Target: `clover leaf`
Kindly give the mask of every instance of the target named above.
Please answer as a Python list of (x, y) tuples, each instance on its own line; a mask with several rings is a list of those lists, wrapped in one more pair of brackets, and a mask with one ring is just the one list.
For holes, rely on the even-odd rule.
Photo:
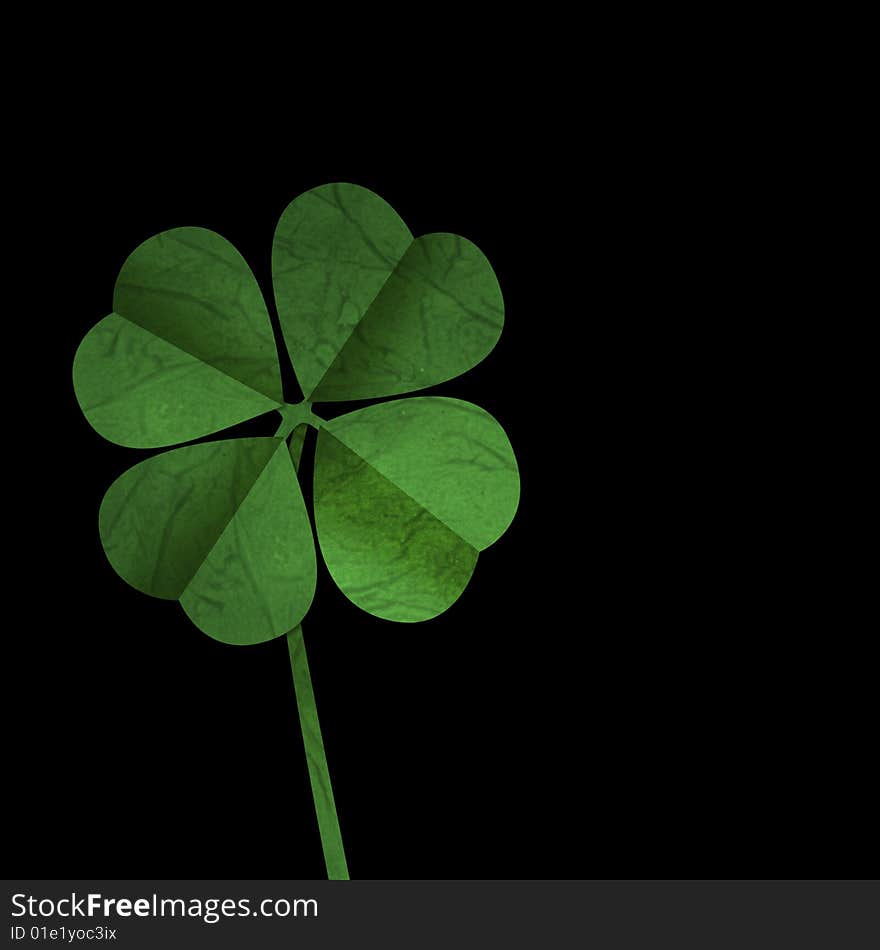
[(280, 328), (304, 398), (297, 404), (285, 403), (271, 319), (255, 278), (240, 254), (223, 237), (202, 228), (176, 228), (146, 240), (125, 261), (115, 287), (112, 312), (87, 333), (74, 358), (74, 389), (87, 420), (106, 439), (129, 448), (162, 448), (203, 438), (274, 410), (282, 417), (274, 436), (203, 441), (164, 451), (134, 465), (109, 487), (98, 514), (101, 540), (111, 565), (132, 586), (153, 596), (177, 600), (201, 631), (230, 644), (258, 643), (286, 634), (325, 858), (330, 878), (348, 876), (300, 626), (313, 600), (316, 580), (316, 545), (296, 473), (308, 427), (318, 430), (314, 464), (314, 517), (320, 551), (337, 586), (353, 603), (377, 617), (404, 622), (426, 621), (447, 609), (465, 590), (480, 552), (500, 538), (516, 512), (520, 486), (514, 452), (501, 426), (481, 408), (454, 398), (419, 396), (390, 400), (326, 420), (314, 413), (312, 404), (396, 396), (452, 379), (479, 363), (498, 341), (504, 320), (501, 293), (491, 266), (476, 246), (455, 234), (435, 233), (415, 239), (394, 211), (378, 195), (352, 184), (332, 184), (310, 190), (291, 202), (278, 223), (272, 250), (272, 274)]

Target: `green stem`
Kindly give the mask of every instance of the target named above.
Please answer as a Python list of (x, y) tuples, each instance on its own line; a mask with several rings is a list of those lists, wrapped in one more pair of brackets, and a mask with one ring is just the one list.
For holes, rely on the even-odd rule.
[(327, 872), (329, 880), (348, 880), (349, 876), (318, 717), (308, 664), (301, 625), (287, 634), (287, 641), (300, 721), (314, 802)]

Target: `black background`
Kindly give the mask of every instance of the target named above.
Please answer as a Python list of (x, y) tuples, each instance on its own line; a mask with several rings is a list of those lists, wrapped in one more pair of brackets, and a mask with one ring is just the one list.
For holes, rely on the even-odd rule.
[[(506, 299), (506, 329), (492, 354), (466, 376), (429, 390), (478, 402), (504, 425), (518, 456), (523, 487), (519, 512), (507, 535), (481, 556), (471, 585), (449, 612), (424, 625), (395, 625), (360, 612), (334, 587), (321, 563), (315, 603), (303, 626), (351, 875), (358, 878), (856, 877), (866, 870), (867, 751), (861, 730), (868, 699), (852, 678), (851, 634), (804, 617), (787, 598), (787, 559), (773, 511), (784, 484), (773, 483), (762, 436), (745, 437), (719, 378), (739, 387), (739, 407), (747, 412), (730, 284), (712, 272), (714, 240), (704, 223), (635, 160), (598, 164), (563, 152), (468, 146), (451, 162), (410, 156), (311, 159), (309, 145), (232, 160), (215, 146), (159, 149), (145, 161), (112, 146), (85, 155), (72, 141), (56, 165), (35, 169), (19, 183), (28, 218), (11, 277), (21, 288), (23, 341), (7, 354), (19, 404), (8, 465), (16, 487), (9, 518), (20, 527), (6, 625), (10, 739), (5, 754), (6, 857), (16, 877), (324, 877), (284, 640), (242, 649), (217, 643), (193, 628), (177, 605), (140, 595), (114, 574), (100, 548), (96, 513), (107, 485), (146, 454), (108, 444), (90, 429), (74, 401), (70, 366), (80, 338), (109, 311), (116, 272), (132, 248), (157, 231), (188, 224), (213, 228), (241, 249), (271, 302), (270, 246), (277, 217), (297, 193), (330, 180), (353, 181), (379, 192), (415, 233), (452, 230), (473, 240), (492, 261)], [(239, 428), (270, 435), (274, 418)]]

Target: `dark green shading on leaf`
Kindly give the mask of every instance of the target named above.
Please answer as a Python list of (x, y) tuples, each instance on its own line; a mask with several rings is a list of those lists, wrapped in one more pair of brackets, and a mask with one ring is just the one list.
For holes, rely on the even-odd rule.
[(515, 458), (503, 430), (488, 413), (466, 402), (436, 397), (421, 397), (380, 404), (331, 420), (319, 433), (315, 464), (315, 514), (319, 543), (330, 573), (345, 595), (364, 610), (386, 619), (407, 622), (426, 620), (446, 610), (462, 593), (472, 574), (479, 551), (493, 543), (508, 526), (518, 502), (519, 484)]
[(221, 236), (203, 228), (177, 228), (154, 236), (137, 247), (123, 265), (114, 290), (113, 311), (279, 404), (283, 399), (279, 366), (273, 332), (262, 294), (251, 271), (239, 252)]
[(373, 398), (418, 390), (455, 377), (479, 363), (494, 348), (503, 327), (503, 300), (491, 266), (476, 246), (455, 234), (437, 233), (414, 239), (392, 208), (370, 191), (351, 184), (334, 184), (313, 189), (293, 201), (280, 220), (273, 245), (273, 271), (277, 305), (287, 346), (306, 399), (317, 402)]
[(275, 298), (287, 348), (305, 398), (308, 399), (412, 240), (409, 229), (389, 205), (369, 190), (348, 184), (332, 184), (309, 190), (295, 199), (282, 214), (273, 239), (272, 267)]

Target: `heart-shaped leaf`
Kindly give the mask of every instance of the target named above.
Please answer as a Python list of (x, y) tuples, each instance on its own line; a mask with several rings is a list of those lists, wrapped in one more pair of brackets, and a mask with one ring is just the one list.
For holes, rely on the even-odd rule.
[(316, 575), (315, 553), (310, 523), (285, 441), (269, 437), (208, 442), (164, 452), (130, 468), (110, 486), (101, 505), (99, 525), (102, 542), (112, 566), (129, 584), (153, 596), (179, 600), (192, 621), (209, 636), (231, 643), (256, 643), (285, 634), (305, 616), (314, 594)]
[(333, 184), (313, 189), (294, 200), (283, 214), (276, 231), (273, 249), (273, 274), (276, 302), (287, 347), (306, 399), (315, 402), (373, 398), (418, 390), (455, 377), (479, 363), (494, 348), (503, 327), (503, 303), (498, 283), (487, 260), (474, 244), (454, 234), (434, 233), (415, 239), (393, 209), (372, 192), (351, 184)]
[(114, 312), (95, 326), (82, 341), (74, 361), (74, 387), (87, 419), (102, 436), (125, 446), (146, 448), (176, 444), (209, 434), (279, 407), (283, 399), (276, 349), (268, 313), (253, 275), (240, 254), (223, 237), (202, 228), (177, 228), (148, 239), (131, 254), (121, 269), (114, 293)]
[(325, 423), (319, 434), (315, 463), (314, 504), (319, 544), (331, 575), (344, 594), (362, 609), (386, 619), (414, 622), (428, 619), (447, 609), (460, 595), (471, 576), (479, 552), (499, 538), (512, 520), (519, 498), (518, 470), (510, 443), (500, 425), (483, 409), (461, 400), (436, 397), (417, 397), (371, 406)]

